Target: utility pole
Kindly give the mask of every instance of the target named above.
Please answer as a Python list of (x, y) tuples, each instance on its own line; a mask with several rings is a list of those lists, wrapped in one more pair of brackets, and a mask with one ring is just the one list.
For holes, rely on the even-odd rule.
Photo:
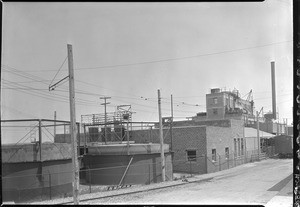
[(73, 199), (74, 205), (78, 205), (79, 203), (79, 197), (78, 199), (79, 193), (79, 168), (77, 152), (77, 144), (76, 140), (77, 136), (76, 137), (77, 132), (76, 128), (76, 124), (75, 103), (75, 95), (74, 78), (73, 57), (72, 45), (68, 44), (67, 46), (68, 52), (68, 59), (69, 79), (69, 89), (70, 109), (70, 115), (71, 133), (72, 152), (73, 172)]
[(277, 118), (278, 116), (277, 125), (277, 137), (279, 134), (279, 126), (280, 122), (279, 113), (279, 109), (277, 109), (278, 113), (277, 111), (278, 115)]
[(262, 111), (263, 110), (263, 106), (259, 112), (257, 111), (256, 110), (256, 115), (257, 121), (256, 119), (257, 123), (257, 136), (258, 150), (258, 159), (259, 161), (260, 149), (260, 143), (259, 128), (259, 115)]
[(54, 111), (54, 138), (55, 140), (56, 132), (56, 111)]
[(106, 133), (107, 135), (106, 130), (107, 118), (106, 105), (111, 103), (109, 101), (107, 104), (106, 99), (110, 99), (112, 97), (100, 97), (100, 99), (104, 99), (105, 103), (100, 104), (103, 105), (104, 105), (105, 113), (105, 126), (104, 131), (105, 145), (107, 142)]
[(259, 129), (259, 117), (258, 119), (259, 114), (257, 110), (256, 112), (257, 120), (256, 119), (257, 123), (257, 138), (258, 152), (258, 159), (259, 161), (260, 148), (260, 144)]
[(285, 127), (286, 135), (288, 135), (288, 119), (286, 117), (286, 121), (285, 124), (286, 122)]
[(162, 181), (165, 182), (165, 163), (164, 154), (163, 137), (162, 121), (161, 108), (161, 102), (160, 91), (158, 88), (158, 102), (159, 118), (159, 129), (160, 143), (161, 159), (162, 178)]
[[(171, 138), (170, 142), (172, 143), (170, 143), (171, 149), (170, 148), (171, 154), (171, 158), (172, 164), (173, 166), (173, 96), (171, 93), (171, 115), (170, 130), (170, 140)], [(172, 181), (173, 179), (173, 173), (172, 175)]]
[(40, 118), (39, 120), (39, 129), (38, 127), (39, 133), (39, 146), (40, 150), (39, 148), (40, 152), (40, 160), (42, 163), (42, 127), (41, 129), (42, 126)]
[(171, 151), (173, 151), (173, 135), (172, 131), (173, 125), (173, 97), (171, 93), (171, 116), (170, 131), (170, 137), (171, 141), (170, 139), (171, 144), (170, 142), (171, 147)]

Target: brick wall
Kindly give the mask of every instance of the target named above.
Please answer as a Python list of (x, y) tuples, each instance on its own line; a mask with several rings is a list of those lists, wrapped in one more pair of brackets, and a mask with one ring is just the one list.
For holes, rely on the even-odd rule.
[[(208, 158), (207, 165), (207, 169), (208, 173), (214, 172), (219, 170), (219, 164), (222, 164), (225, 160), (225, 147), (229, 147), (229, 153), (232, 154), (233, 152), (233, 144), (232, 129), (230, 128), (222, 127), (218, 127), (208, 126), (206, 130), (207, 142), (207, 160)], [(216, 149), (216, 161), (213, 161), (212, 156), (212, 149)]]
[[(175, 172), (188, 172), (197, 173), (201, 174), (206, 173), (206, 161), (205, 157), (206, 149), (206, 126), (199, 127), (195, 127), (179, 127), (173, 129), (173, 143), (174, 159), (173, 168)], [(196, 161), (188, 161), (187, 154), (187, 150), (196, 150)]]
[[(243, 120), (213, 120), (209, 121), (189, 121), (175, 122), (178, 126), (173, 128), (173, 140), (174, 162), (173, 167), (175, 172), (199, 173), (214, 172), (220, 170), (227, 169), (243, 163), (243, 157), (241, 156), (234, 158), (234, 138), (242, 140), (244, 135), (243, 124)], [(153, 129), (151, 130), (145, 130), (133, 131), (131, 139), (138, 143), (149, 143), (147, 142), (159, 143), (159, 129)], [(186, 150), (196, 150), (196, 154), (197, 158), (196, 162), (189, 162), (187, 159), (187, 154)], [(163, 131), (164, 137), (164, 143), (169, 144), (171, 143), (170, 138), (169, 128), (165, 128)], [(217, 156), (216, 162), (212, 162), (212, 149), (216, 149)], [(229, 147), (229, 159), (226, 159), (225, 154), (225, 147)], [(246, 143), (244, 138), (244, 155), (245, 153), (245, 147)], [(207, 159), (202, 155), (207, 154)], [(241, 141), (239, 143), (241, 149)], [(191, 126), (185, 126), (189, 124)]]
[[(173, 159), (173, 168), (175, 172), (188, 172), (192, 171), (194, 173), (206, 173), (206, 169), (205, 158), (200, 156), (206, 152), (206, 141), (205, 126), (184, 126), (180, 127), (173, 127), (173, 134), (172, 139), (174, 156)], [(131, 132), (131, 140), (135, 141), (135, 143), (148, 143), (150, 142), (155, 143), (159, 143), (159, 129), (153, 129), (151, 130), (137, 130)], [(188, 162), (187, 158), (187, 154), (186, 149), (196, 150), (196, 154), (197, 158), (196, 162)], [(170, 129), (168, 128), (163, 129), (164, 141), (165, 144), (171, 144)]]
[[(239, 164), (240, 160), (242, 160), (241, 156), (236, 160), (234, 160), (234, 138), (239, 139), (243, 138), (243, 132), (244, 134), (243, 125), (243, 120), (227, 120), (231, 126), (229, 127), (207, 126), (206, 132), (207, 140), (207, 169), (208, 173), (218, 171), (223, 169), (227, 169), (234, 166)], [(216, 161), (212, 161), (212, 149), (216, 149)], [(229, 159), (226, 159), (225, 152), (225, 147), (229, 147)], [(245, 143), (244, 145), (244, 155), (245, 153)], [(241, 142), (239, 142), (240, 146), (241, 150)]]

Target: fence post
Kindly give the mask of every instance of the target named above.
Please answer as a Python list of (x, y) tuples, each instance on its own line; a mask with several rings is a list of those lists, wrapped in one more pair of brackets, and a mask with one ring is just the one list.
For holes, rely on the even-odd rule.
[(236, 167), (236, 158), (234, 153), (233, 157), (234, 155), (234, 167)]
[(148, 167), (149, 173), (149, 185), (151, 181), (151, 168), (149, 163)]
[(207, 154), (204, 154), (205, 160), (205, 165), (206, 173), (208, 173), (208, 169), (207, 158)]
[(17, 191), (18, 189), (18, 200), (20, 203), (21, 198), (20, 197), (20, 189), (18, 187)]
[(221, 158), (219, 154), (218, 153), (219, 161), (219, 171), (221, 171)]
[(89, 180), (89, 190), (91, 194), (91, 182), (92, 178), (91, 177), (90, 168), (88, 168)]
[(227, 164), (229, 170), (229, 156), (227, 159)]
[(50, 193), (49, 191), (50, 200), (52, 200), (52, 196), (51, 187), (51, 175), (49, 172), (49, 189)]
[(44, 177), (41, 173), (42, 185), (42, 193), (41, 196), (43, 201), (43, 197), (45, 193), (44, 191), (44, 187), (45, 183), (44, 184), (45, 180), (44, 182)]
[(191, 159), (190, 162), (190, 176), (192, 177), (191, 162)]

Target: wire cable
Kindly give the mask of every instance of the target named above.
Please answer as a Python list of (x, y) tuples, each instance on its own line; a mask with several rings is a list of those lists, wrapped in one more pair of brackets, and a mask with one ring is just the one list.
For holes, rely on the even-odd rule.
[(54, 80), (61, 69), (66, 61), (68, 57), (68, 55), (64, 60), (62, 64), (58, 70), (54, 77), (49, 85), (49, 88), (51, 86)]

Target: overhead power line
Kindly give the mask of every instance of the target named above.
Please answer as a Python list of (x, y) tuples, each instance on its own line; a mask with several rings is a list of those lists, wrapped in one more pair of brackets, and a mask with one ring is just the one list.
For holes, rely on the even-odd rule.
[[(131, 63), (119, 64), (102, 66), (88, 67), (75, 68), (75, 70), (84, 70), (103, 69), (114, 68), (130, 66), (140, 65), (157, 63), (164, 62), (174, 61), (188, 59), (202, 57), (216, 55), (224, 54), (229, 53), (236, 52), (253, 49), (258, 48), (271, 46), (273, 45), (286, 43), (293, 42), (293, 40), (287, 40), (289, 41), (284, 41), (271, 43), (267, 44), (254, 46), (250, 47), (241, 48), (237, 49), (227, 50), (217, 52), (207, 53), (189, 56), (181, 57), (171, 58), (156, 60), (147, 61), (141, 62)], [(35, 70), (25, 71), (28, 72), (42, 72), (57, 71), (56, 69), (52, 69), (50, 70)]]
[(77, 68), (74, 70), (86, 70), (99, 69), (112, 68), (130, 66), (139, 65), (156, 63), (172, 61), (195, 58), (209, 56), (222, 54), (236, 52), (241, 51), (258, 48), (270, 46), (289, 42), (293, 42), (291, 39), (290, 41), (286, 41), (271, 43), (257, 46), (242, 48), (238, 49), (228, 50), (218, 52), (201, 54), (197, 55), (182, 57), (173, 58), (157, 60), (149, 61), (134, 63), (123, 64), (113, 65), (103, 66), (84, 68)]

